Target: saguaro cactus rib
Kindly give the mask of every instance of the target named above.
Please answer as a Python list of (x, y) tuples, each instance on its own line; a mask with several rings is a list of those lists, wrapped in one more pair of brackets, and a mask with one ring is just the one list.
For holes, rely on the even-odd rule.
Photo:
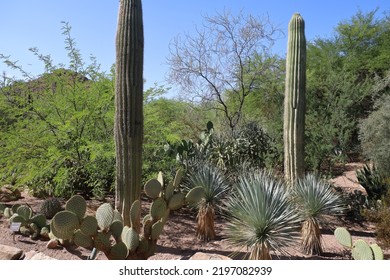
[(121, 0), (120, 5), (118, 19), (118, 27), (116, 37), (116, 80), (115, 103), (116, 108), (115, 119), (116, 168), (116, 207), (123, 217), (124, 224), (130, 226), (130, 207), (135, 200), (139, 199), (141, 190), (143, 125), (143, 58), (144, 46), (143, 25), (141, 0)]
[(292, 183), (304, 175), (304, 137), (305, 115), (305, 98), (306, 76), (306, 42), (304, 30), (304, 21), (300, 14), (295, 13), (289, 23), (286, 68), (286, 85), (284, 107), (284, 169), (286, 181)]

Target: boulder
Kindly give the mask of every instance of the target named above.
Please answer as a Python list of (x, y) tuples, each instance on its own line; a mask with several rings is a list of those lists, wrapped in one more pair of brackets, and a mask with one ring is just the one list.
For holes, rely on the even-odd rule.
[(21, 192), (13, 186), (11, 185), (5, 185), (0, 188), (0, 202), (5, 202), (14, 201), (19, 199), (23, 196), (21, 196)]
[(22, 250), (18, 248), (0, 244), (0, 260), (18, 260), (22, 258), (23, 256), (23, 252)]
[(56, 260), (56, 259), (46, 255), (41, 252), (33, 251), (33, 250), (26, 253), (25, 260)]
[(199, 252), (198, 252), (191, 256), (189, 260), (232, 260), (232, 259), (226, 256), (218, 254), (214, 254)]

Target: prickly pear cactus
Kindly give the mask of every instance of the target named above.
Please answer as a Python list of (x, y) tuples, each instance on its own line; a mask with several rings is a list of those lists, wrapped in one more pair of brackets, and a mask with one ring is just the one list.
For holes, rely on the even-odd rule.
[[(85, 201), (78, 196), (70, 198), (66, 204), (66, 209), (57, 213), (53, 218), (50, 225), (51, 230), (49, 236), (55, 239), (62, 240), (63, 245), (72, 243), (85, 248), (103, 252), (109, 259), (146, 259), (154, 254), (158, 238), (161, 234), (171, 211), (177, 210), (187, 204), (187, 198), (194, 203), (199, 196), (199, 190), (192, 191), (190, 196), (181, 192), (179, 188), (181, 179), (183, 175), (180, 169), (176, 174), (174, 181), (172, 183), (164, 184), (162, 172), (159, 174), (157, 179), (149, 180), (144, 187), (144, 192), (151, 201), (151, 206), (148, 213), (142, 218), (141, 215), (141, 204), (140, 200), (135, 200), (131, 206), (129, 216), (131, 221), (130, 226), (125, 226), (122, 215), (108, 203), (102, 204), (96, 211), (96, 216), (85, 216)], [(143, 226), (137, 228), (140, 223)]]
[(358, 260), (384, 260), (384, 255), (382, 249), (376, 244), (368, 244), (366, 241), (359, 239), (354, 242), (352, 241), (352, 237), (348, 230), (342, 227), (340, 227), (335, 230), (334, 234), (337, 241), (342, 245), (347, 248), (351, 250), (351, 255), (353, 259)]
[(23, 235), (28, 236), (35, 240), (41, 237), (45, 238), (45, 236), (41, 236), (41, 229), (47, 226), (47, 222), (45, 216), (42, 214), (34, 214), (34, 213), (31, 207), (27, 205), (22, 205), (16, 204), (10, 208), (5, 208), (4, 213), (7, 214), (3, 216), (8, 217), (9, 214), (9, 222), (11, 226), (14, 223), (20, 223), (19, 233)]
[(348, 248), (352, 248), (352, 237), (350, 233), (345, 228), (341, 227), (337, 228), (336, 229), (334, 232), (335, 237), (338, 242), (342, 245)]
[(352, 255), (353, 259), (358, 260), (373, 260), (374, 257), (370, 245), (369, 245), (363, 240), (360, 239), (355, 241), (352, 250)]

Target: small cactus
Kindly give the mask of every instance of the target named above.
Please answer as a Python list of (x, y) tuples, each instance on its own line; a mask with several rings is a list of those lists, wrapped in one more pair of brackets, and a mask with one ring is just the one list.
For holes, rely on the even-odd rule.
[(85, 199), (81, 196), (79, 195), (74, 195), (66, 202), (65, 209), (66, 210), (73, 212), (78, 218), (80, 222), (84, 217), (86, 212), (87, 207)]
[(61, 203), (59, 199), (55, 197), (51, 197), (46, 199), (41, 203), (40, 210), (39, 212), (43, 214), (47, 219), (49, 219), (53, 218), (55, 214), (61, 211), (62, 209)]
[(59, 212), (53, 217), (53, 218), (51, 222), (51, 229), (53, 233), (57, 238), (62, 239), (70, 239), (74, 236), (74, 232), (79, 226), (79, 220), (76, 214), (70, 211), (66, 210)]
[(99, 228), (102, 230), (108, 230), (113, 220), (114, 216), (114, 211), (112, 207), (109, 203), (104, 203), (97, 209), (96, 213), (96, 217), (98, 224)]
[(336, 240), (342, 245), (347, 248), (351, 250), (351, 254), (353, 259), (358, 260), (383, 260), (384, 258), (383, 252), (381, 248), (376, 244), (368, 244), (366, 241), (359, 239), (353, 242), (352, 237), (348, 230), (342, 227), (337, 227), (334, 233)]

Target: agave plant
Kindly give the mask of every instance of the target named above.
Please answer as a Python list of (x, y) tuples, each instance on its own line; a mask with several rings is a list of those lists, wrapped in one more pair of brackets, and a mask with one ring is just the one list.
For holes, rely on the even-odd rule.
[(283, 247), (292, 245), (296, 245), (299, 235), (299, 229), (300, 219), (294, 207), (290, 202), (288, 189), (281, 181), (274, 178), (271, 173), (264, 171), (257, 171), (257, 172), (244, 175), (241, 176), (234, 187), (234, 192), (228, 199), (226, 205), (226, 210), (229, 216), (229, 221), (227, 233), (228, 239), (235, 245), (249, 249), (249, 259), (256, 260), (260, 259), (264, 260), (271, 259), (271, 252), (278, 254), (286, 253)]
[(301, 243), (303, 251), (307, 254), (322, 254), (323, 250), (322, 245), (322, 236), (320, 230), (320, 225), (324, 220), (324, 215), (335, 214), (339, 214), (344, 210), (343, 203), (341, 196), (333, 190), (331, 186), (325, 182), (320, 180), (314, 174), (308, 174), (302, 179), (298, 180), (293, 190), (293, 197), (300, 215), (303, 220), (301, 231)]
[(221, 204), (221, 200), (228, 190), (229, 185), (225, 176), (218, 168), (208, 163), (203, 163), (199, 165), (189, 174), (188, 183), (188, 188), (198, 187), (202, 187), (203, 191), (202, 199), (194, 205), (198, 209), (197, 218), (197, 226), (196, 235), (201, 240), (208, 241), (216, 238), (215, 223), (216, 207)]

